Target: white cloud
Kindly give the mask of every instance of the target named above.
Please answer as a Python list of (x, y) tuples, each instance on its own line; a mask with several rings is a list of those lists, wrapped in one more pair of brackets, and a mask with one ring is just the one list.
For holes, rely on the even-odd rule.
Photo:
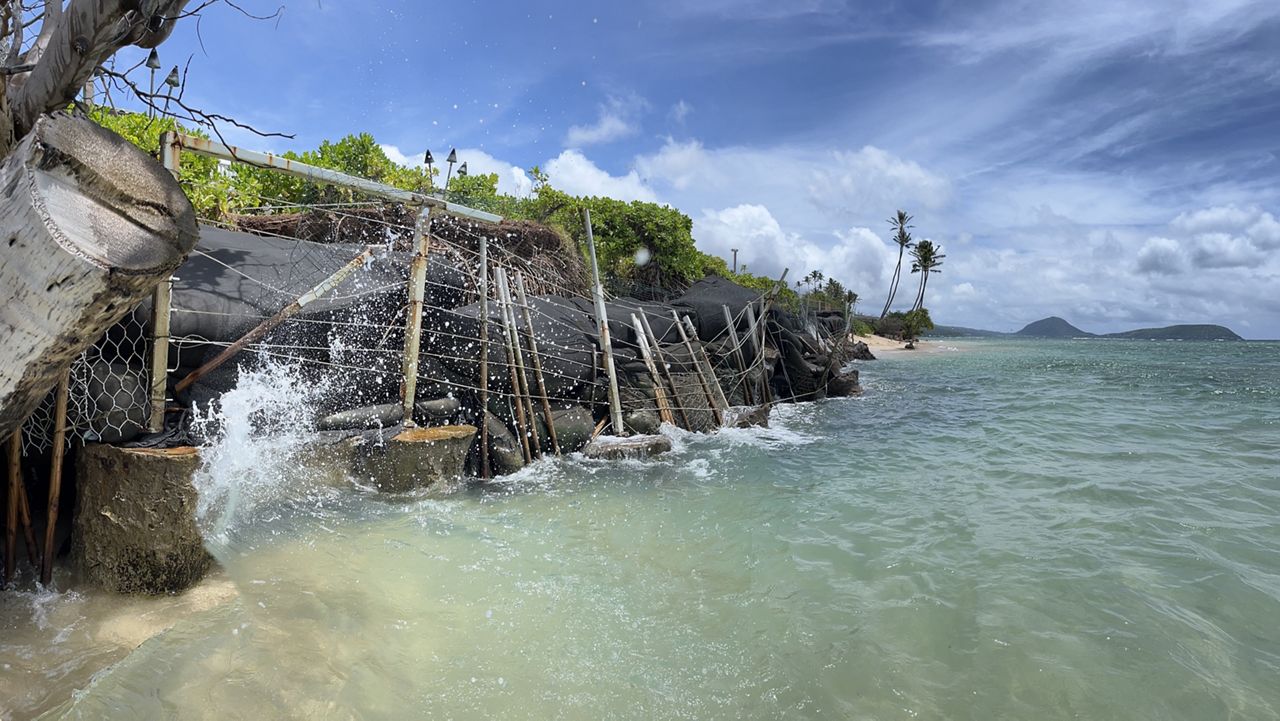
[(1180, 213), (1170, 224), (1175, 229), (1189, 233), (1197, 233), (1227, 231), (1237, 231), (1256, 221), (1259, 216), (1258, 208), (1242, 209), (1232, 205), (1213, 207)]
[(1150, 237), (1144, 244), (1138, 254), (1136, 267), (1140, 273), (1173, 274), (1180, 272), (1185, 269), (1186, 262), (1180, 246), (1176, 240), (1163, 237)]
[(683, 124), (687, 118), (693, 111), (692, 105), (681, 99), (670, 108), (669, 115), (677, 124)]
[(895, 259), (884, 240), (867, 228), (855, 227), (829, 235), (833, 242), (822, 244), (785, 230), (767, 207), (754, 204), (745, 204), (717, 210), (705, 210), (694, 222), (693, 234), (701, 251), (731, 259), (733, 248), (737, 248), (739, 264), (752, 272), (777, 277), (784, 268), (790, 268), (789, 278), (797, 279), (813, 270), (820, 270), (829, 277), (834, 277), (866, 298), (887, 284)]
[(577, 150), (565, 150), (557, 157), (547, 162), (544, 169), (552, 186), (573, 195), (605, 196), (628, 201), (636, 200), (657, 202), (656, 193), (642, 181), (634, 169), (623, 176), (612, 176)]
[(766, 204), (785, 224), (808, 231), (826, 231), (834, 227), (879, 223), (897, 207), (937, 209), (949, 202), (951, 185), (945, 178), (879, 148), (866, 146), (854, 151), (785, 146), (765, 148), (729, 147), (709, 149), (697, 140), (681, 142), (668, 138), (658, 153), (636, 157), (635, 166), (642, 177), (658, 187), (667, 186), (678, 193), (683, 207), (728, 207), (744, 203)]
[[(523, 197), (531, 194), (533, 182), (524, 169), (496, 158), (484, 151), (472, 148), (459, 148), (458, 153), (458, 161), (468, 163), (468, 171), (472, 174), (498, 174), (498, 189), (500, 193)], [(383, 144), (381, 148), (390, 160), (405, 167), (424, 167), (425, 152), (407, 155), (396, 146)]]
[(648, 104), (642, 99), (635, 95), (625, 97), (611, 96), (606, 103), (599, 107), (597, 120), (589, 125), (575, 125), (570, 127), (565, 138), (565, 146), (572, 148), (581, 148), (592, 145), (608, 143), (634, 135), (639, 132), (639, 116)]
[(1220, 232), (1196, 235), (1192, 251), (1192, 258), (1196, 266), (1203, 268), (1229, 268), (1256, 265), (1263, 256), (1247, 239), (1229, 234)]

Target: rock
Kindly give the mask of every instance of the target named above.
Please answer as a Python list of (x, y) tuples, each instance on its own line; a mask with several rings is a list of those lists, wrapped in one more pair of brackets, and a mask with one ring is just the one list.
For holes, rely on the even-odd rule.
[[(589, 410), (581, 406), (573, 406), (567, 409), (553, 410), (552, 415), (556, 430), (557, 439), (562, 453), (566, 454), (578, 451), (590, 441), (596, 423)], [(542, 414), (538, 412), (536, 416), (540, 437), (542, 441), (544, 453), (552, 453), (553, 451)]]
[(86, 437), (104, 443), (119, 443), (132, 440), (142, 434), (146, 429), (149, 411), (149, 389), (146, 380), (148, 373), (141, 368), (122, 363), (99, 361), (89, 364), (85, 394), (89, 407), (83, 411), (82, 423), (86, 430)]
[(762, 427), (769, 427), (769, 418), (772, 406), (768, 404), (751, 407), (743, 407), (731, 408), (726, 418), (726, 425), (737, 428)]
[(468, 425), (411, 428), (401, 431), (382, 444), (376, 445), (365, 443), (357, 450), (354, 471), (359, 477), (366, 478), (382, 491), (403, 492), (461, 479), (467, 454), (478, 431), (476, 427)]
[(582, 450), (583, 455), (589, 458), (615, 460), (629, 458), (642, 458), (651, 457), (671, 450), (672, 446), (670, 439), (660, 435), (640, 435), (628, 437), (601, 436), (587, 444)]
[(415, 411), (418, 422), (428, 425), (432, 425), (450, 422), (456, 420), (461, 408), (461, 403), (457, 398), (447, 397), (429, 401), (418, 401), (415, 405)]
[(91, 443), (78, 452), (76, 461), (77, 501), (72, 538), (72, 562), (89, 581), (112, 592), (156, 594), (179, 592), (199, 581), (213, 562), (206, 550), (196, 520), (197, 491), (191, 482), (201, 462), (197, 449), (189, 447), (165, 449), (129, 449)]
[(857, 341), (851, 347), (848, 352), (847, 358), (850, 360), (876, 360), (869, 347), (864, 341)]
[(658, 433), (661, 423), (660, 417), (656, 412), (648, 410), (634, 410), (624, 414), (623, 421), (625, 426), (635, 433), (641, 435), (650, 435)]
[(403, 407), (397, 403), (368, 406), (332, 414), (323, 418), (317, 422), (317, 430), (323, 431), (346, 430), (387, 427), (399, 423), (403, 417)]
[(524, 467), (525, 463), (521, 445), (519, 440), (498, 417), (486, 411), (486, 423), (488, 427), (490, 466), (493, 475), (503, 475), (516, 472)]
[(859, 381), (859, 370), (852, 369), (833, 377), (828, 381), (827, 388), (828, 395), (832, 397), (843, 397), (861, 394), (862, 390)]

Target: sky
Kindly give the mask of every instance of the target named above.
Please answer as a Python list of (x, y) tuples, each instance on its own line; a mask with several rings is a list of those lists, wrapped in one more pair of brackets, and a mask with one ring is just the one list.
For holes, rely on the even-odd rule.
[[(265, 150), (305, 149), (352, 132), (371, 132), (394, 160), (417, 164), (428, 147), (440, 159), (454, 146), (473, 172), (498, 172), (503, 192), (528, 193), (532, 165), (547, 171), (552, 185), (569, 192), (667, 203), (690, 215), (699, 247), (767, 274), (789, 267), (793, 279), (818, 269), (861, 294), (860, 311), (879, 312), (898, 256), (886, 220), (899, 208), (914, 215), (915, 237), (939, 243), (947, 258), (929, 282), (927, 303), (937, 323), (1011, 331), (1047, 315), (1060, 315), (1089, 332), (1107, 332), (1175, 323), (1221, 323), (1250, 338), (1280, 338), (1280, 9), (1276, 0), (1004, 0), (853, 2), (826, 0), (633, 0), (623, 3), (289, 1), (276, 19), (254, 20), (221, 3), (183, 21), (161, 51), (162, 64), (190, 64), (186, 98), (198, 106), (295, 139), (261, 138), (224, 126), (228, 141)], [(280, 3), (244, 1), (242, 8), (269, 15)], [(910, 304), (918, 276), (908, 275), (901, 304)]]

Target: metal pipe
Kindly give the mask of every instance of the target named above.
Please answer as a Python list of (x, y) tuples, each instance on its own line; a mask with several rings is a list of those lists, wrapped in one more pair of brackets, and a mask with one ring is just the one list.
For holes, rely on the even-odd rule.
[(425, 288), (428, 265), (428, 254), (430, 243), (430, 207), (425, 207), (419, 212), (415, 225), (415, 254), (410, 265), (409, 288), (409, 302), (402, 367), (401, 401), (403, 408), (403, 422), (405, 426), (414, 426), (417, 376), (421, 343), (422, 315), (425, 299)]
[(409, 191), (326, 168), (322, 168), (272, 154), (225, 145), (212, 140), (175, 132), (174, 139), (183, 150), (215, 158), (276, 170), (283, 173), (315, 182), (351, 188), (366, 194), (395, 202), (442, 209), (454, 214), (494, 223), (501, 221), (501, 216), (449, 202), (432, 195)]
[(610, 338), (607, 313), (599, 271), (589, 208), (583, 207), (583, 214), (593, 278), (593, 293), (595, 301), (596, 318), (609, 386), (609, 395), (611, 418), (614, 434), (620, 437), (626, 433), (623, 423), (617, 380)]
[[(152, 341), (150, 403), (148, 430), (154, 433), (164, 430), (167, 397), (171, 307), (173, 280), (171, 276), (158, 284), (153, 292), (151, 313)], [(164, 167), (177, 179), (180, 174), (180, 146), (176, 139), (178, 134), (171, 132), (162, 133), (160, 141), (161, 160)]]
[[(318, 299), (338, 285), (352, 272), (363, 265), (373, 257), (373, 248), (368, 248), (313, 288), (235, 341), (215, 357), (184, 377), (175, 387), (176, 392), (183, 392), (203, 376), (222, 365), (250, 344), (258, 340), (271, 330), (300, 311), (304, 307)], [(416, 356), (413, 368), (416, 373)]]
[(559, 444), (552, 411), (546, 386), (536, 339), (535, 329), (532, 319), (523, 274), (519, 271), (515, 271), (517, 294), (527, 329), (534, 372), (549, 436), (554, 451), (557, 456), (561, 456), (561, 450)]

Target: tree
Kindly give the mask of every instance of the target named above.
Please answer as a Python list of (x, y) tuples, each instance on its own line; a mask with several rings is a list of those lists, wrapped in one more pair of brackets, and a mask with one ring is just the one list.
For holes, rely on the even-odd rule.
[(930, 273), (940, 273), (939, 268), (945, 255), (938, 252), (941, 246), (936, 246), (929, 240), (922, 240), (913, 248), (912, 253), (913, 262), (911, 272), (921, 274), (921, 280), (917, 296), (911, 309), (916, 310), (922, 309), (928, 280)]
[[(126, 75), (103, 66), (126, 45), (154, 49), (170, 35), (189, 0), (69, 0), (47, 0), (42, 4), (11, 0), (0, 3), (0, 47), (8, 48), (0, 81), (0, 181), (7, 190), (0, 202), (0, 235), (8, 240), (0, 261), (0, 439), (18, 427), (79, 354), (146, 296), (162, 278), (168, 277), (196, 243), (195, 212), (175, 179), (152, 158), (85, 118), (64, 112), (99, 68), (108, 77), (127, 80)], [(179, 93), (176, 106), (185, 109)]]
[(893, 240), (899, 247), (899, 255), (892, 279), (888, 296), (880, 317), (884, 319), (892, 304), (898, 288), (904, 252), (913, 244), (909, 229), (914, 228), (909, 222), (914, 218), (902, 210), (898, 210), (895, 217), (889, 219), (888, 221), (894, 230)]

